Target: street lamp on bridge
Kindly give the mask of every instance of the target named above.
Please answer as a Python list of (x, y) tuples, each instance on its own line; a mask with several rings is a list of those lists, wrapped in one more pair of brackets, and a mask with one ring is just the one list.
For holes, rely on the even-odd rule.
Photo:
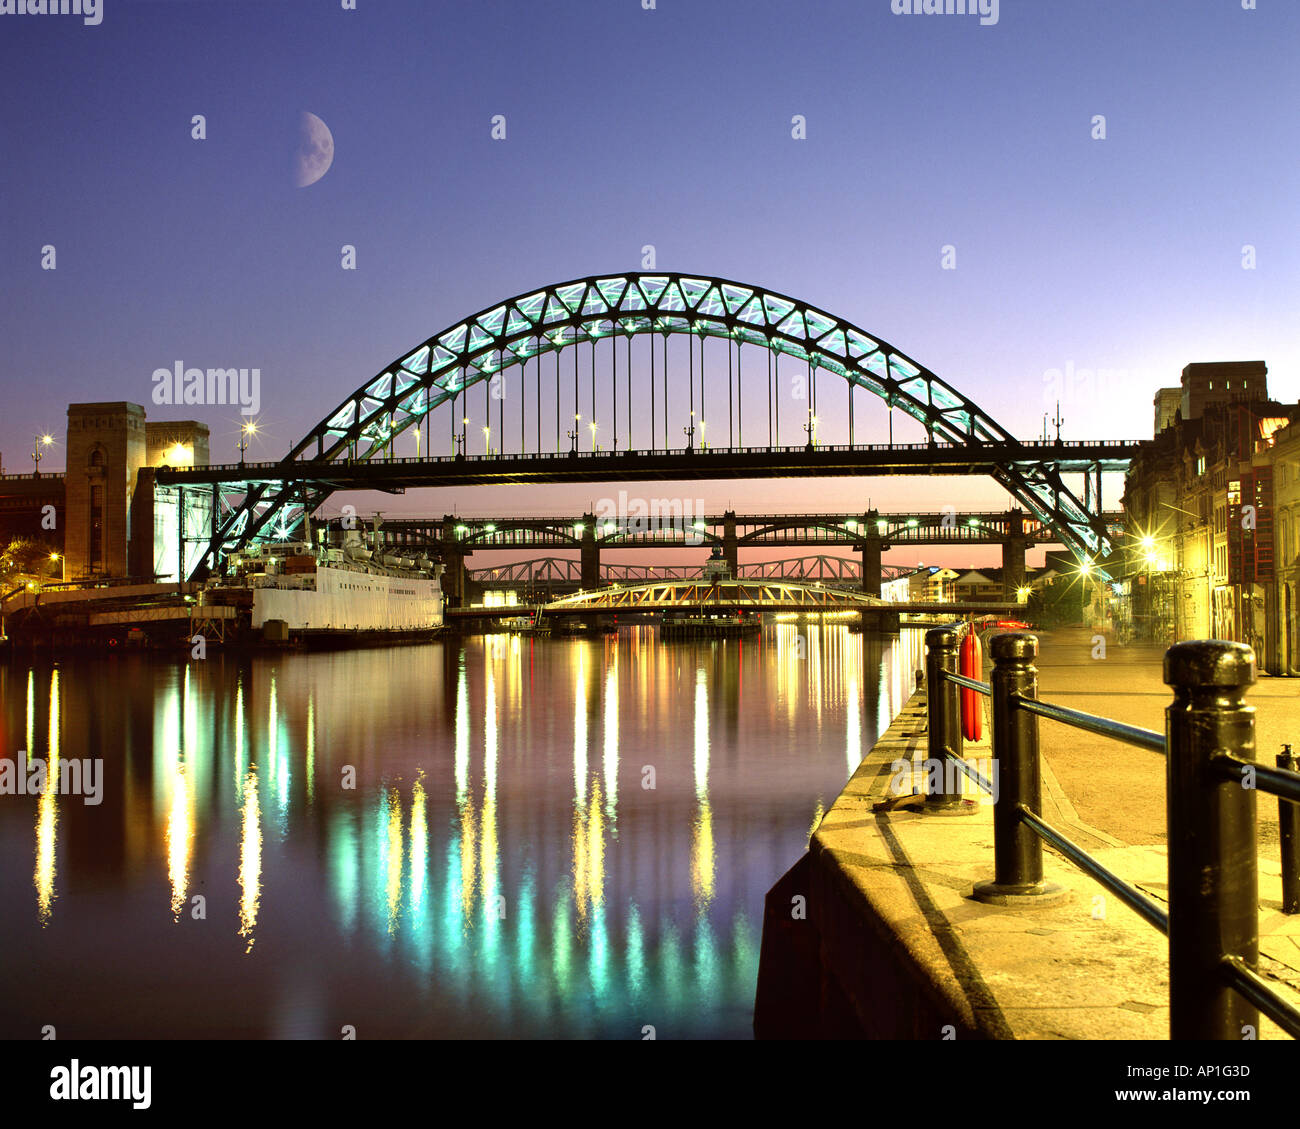
[(52, 436), (47, 433), (34, 437), (33, 457), (35, 465), (34, 477), (39, 477), (39, 464), (44, 453), (42, 448), (49, 448), (54, 442)]
[(240, 455), (239, 461), (241, 466), (245, 465), (245, 455), (251, 437), (257, 434), (257, 422), (251, 420), (242, 424), (240, 438), (238, 447)]

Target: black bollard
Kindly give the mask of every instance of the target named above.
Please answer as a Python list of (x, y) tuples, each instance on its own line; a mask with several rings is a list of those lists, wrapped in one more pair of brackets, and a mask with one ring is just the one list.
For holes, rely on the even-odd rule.
[(1230, 987), (1224, 972), (1226, 956), (1237, 957), (1253, 970), (1258, 966), (1258, 892), (1255, 788), (1221, 759), (1225, 753), (1252, 763), (1255, 758), (1255, 710), (1243, 702), (1246, 689), (1256, 680), (1254, 651), (1246, 645), (1219, 640), (1178, 643), (1164, 655), (1164, 681), (1174, 689), (1174, 700), (1166, 709), (1170, 990), (1170, 1039), (1240, 1040), (1259, 1031), (1259, 1010)]
[(1068, 898), (1068, 889), (1043, 879), (1042, 839), (1020, 818), (1023, 809), (1041, 816), (1041, 768), (1039, 744), (1039, 717), (1016, 705), (1016, 698), (1037, 699), (1038, 674), (1035, 661), (1039, 647), (1036, 635), (1018, 632), (994, 636), (989, 645), (994, 664), (990, 678), (992, 717), (992, 746), (998, 789), (994, 807), (995, 881), (976, 885), (973, 897), (984, 902), (1003, 905), (1026, 904), (1045, 906)]
[[(1291, 915), (1300, 913), (1300, 805), (1278, 796), (1281, 861), (1282, 896), (1282, 912)], [(1276, 758), (1277, 768), (1300, 773), (1300, 759), (1293, 755), (1291, 744), (1285, 744)]]
[(960, 634), (953, 626), (927, 629), (925, 637), (926, 647), (925, 681), (927, 696), (929, 758), (931, 767), (937, 764), (937, 771), (927, 772), (927, 784), (938, 778), (937, 787), (927, 790), (925, 811), (929, 813), (964, 811), (967, 805), (963, 803), (958, 772), (949, 767), (944, 749), (961, 758), (964, 746), (960, 725), (959, 687), (942, 677), (942, 671), (957, 673)]

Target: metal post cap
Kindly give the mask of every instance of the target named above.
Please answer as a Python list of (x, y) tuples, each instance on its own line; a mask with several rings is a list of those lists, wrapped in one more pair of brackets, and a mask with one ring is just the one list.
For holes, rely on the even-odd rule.
[(1038, 640), (1036, 635), (1024, 632), (1009, 632), (993, 636), (989, 645), (990, 652), (995, 661), (1002, 660), (1019, 660), (1035, 658), (1038, 652)]
[(1253, 648), (1245, 644), (1220, 640), (1202, 640), (1176, 643), (1165, 654), (1163, 667), (1165, 685), (1177, 687), (1211, 687), (1238, 688), (1254, 684), (1256, 680), (1256, 659)]
[(956, 630), (950, 627), (929, 628), (925, 633), (925, 639), (927, 646), (949, 646), (955, 644), (958, 638), (958, 634)]

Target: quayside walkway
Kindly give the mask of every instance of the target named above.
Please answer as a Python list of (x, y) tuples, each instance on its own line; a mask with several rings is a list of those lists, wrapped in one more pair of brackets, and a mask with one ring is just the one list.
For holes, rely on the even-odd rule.
[[(960, 771), (938, 777), (952, 791), (949, 814), (917, 811), (930, 789), (930, 702), (922, 686), (870, 752), (810, 838), (809, 851), (768, 894), (755, 1021), (756, 1035), (763, 1037), (866, 1037), (920, 1039), (1167, 1039), (1171, 1036), (1169, 939), (1155, 921), (1168, 920), (1170, 892), (1164, 754), (1040, 718), (1041, 819), (1136, 891), (1146, 907), (1135, 908), (1050, 846), (1041, 851), (1043, 897), (981, 901), (973, 893), (996, 878), (994, 803)], [(1041, 633), (1039, 699), (1163, 734), (1172, 692), (1162, 679), (1163, 647), (1097, 649), (1090, 632)], [(1277, 798), (1257, 790), (1258, 976), (1290, 1008), (1300, 1007), (1300, 914), (1283, 914)], [(1261, 678), (1244, 696), (1257, 710), (1257, 765), (1273, 766), (1279, 745), (1300, 726), (1300, 680)], [(1231, 1037), (1287, 1038), (1280, 1026), (1232, 996), (1224, 1029), (1246, 1014), (1249, 1029)], [(995, 777), (986, 696), (982, 740), (964, 742), (964, 762), (989, 782)], [(998, 763), (999, 791), (1016, 787)]]

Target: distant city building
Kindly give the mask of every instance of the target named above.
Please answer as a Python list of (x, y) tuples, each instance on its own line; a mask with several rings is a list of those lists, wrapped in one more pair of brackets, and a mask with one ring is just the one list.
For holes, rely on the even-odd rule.
[[(148, 421), (143, 406), (127, 402), (71, 404), (68, 409), (64, 472), (7, 484), (0, 512), (6, 536), (39, 536), (62, 548), (66, 579), (174, 574), (179, 566), (176, 506), (165, 504), (179, 499), (176, 493), (155, 490), (152, 471), (156, 467), (182, 465), (205, 466), (209, 464), (209, 428), (197, 421)], [(186, 509), (210, 513), (208, 498), (197, 493), (186, 501)], [(56, 522), (42, 523), (42, 506), (54, 505)], [(196, 511), (187, 518), (187, 529), (203, 529), (201, 516)]]
[(1207, 407), (1244, 401), (1267, 401), (1266, 363), (1261, 361), (1190, 363), (1182, 370), (1181, 393), (1181, 414), (1184, 421), (1200, 419)]
[(953, 597), (952, 583), (958, 575), (954, 570), (933, 566), (920, 566), (913, 571), (894, 580), (882, 583), (881, 592), (882, 598), (889, 602), (906, 603), (910, 602), (927, 603), (952, 602)]
[(1182, 405), (1182, 387), (1158, 389), (1154, 399), (1155, 417), (1154, 434), (1158, 435), (1166, 428), (1174, 424), (1180, 413)]
[[(1161, 427), (1170, 397), (1157, 393), (1157, 428), (1153, 444), (1132, 461), (1127, 477), (1124, 500), (1127, 533), (1120, 578), (1115, 582), (1119, 619), (1138, 637), (1166, 643), (1185, 639), (1218, 638), (1250, 643), (1265, 669), (1284, 672), (1294, 667), (1295, 604), (1293, 571), (1290, 589), (1283, 575), (1295, 562), (1274, 523), (1276, 475), (1296, 455), (1291, 423), (1300, 416), (1300, 406), (1269, 401), (1264, 361), (1188, 364), (1182, 372), (1182, 400), (1176, 420)], [(1288, 538), (1295, 537), (1292, 496), (1288, 486)], [(1277, 437), (1286, 436), (1280, 450)]]

